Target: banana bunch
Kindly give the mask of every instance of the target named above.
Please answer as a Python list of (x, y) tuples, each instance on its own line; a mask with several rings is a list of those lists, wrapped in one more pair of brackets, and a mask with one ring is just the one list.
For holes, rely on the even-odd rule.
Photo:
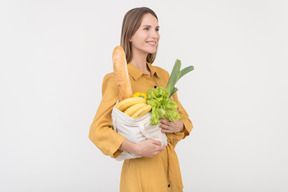
[(119, 110), (123, 112), (133, 118), (137, 118), (142, 116), (149, 112), (152, 108), (150, 105), (146, 104), (146, 99), (142, 97), (130, 97), (119, 102), (115, 107)]

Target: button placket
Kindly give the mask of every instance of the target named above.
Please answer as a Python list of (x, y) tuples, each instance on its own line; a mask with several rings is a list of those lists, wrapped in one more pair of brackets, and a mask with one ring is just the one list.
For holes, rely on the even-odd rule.
[(146, 80), (150, 81), (153, 87), (153, 88), (157, 88), (156, 82), (155, 82), (153, 78), (149, 76), (150, 77)]

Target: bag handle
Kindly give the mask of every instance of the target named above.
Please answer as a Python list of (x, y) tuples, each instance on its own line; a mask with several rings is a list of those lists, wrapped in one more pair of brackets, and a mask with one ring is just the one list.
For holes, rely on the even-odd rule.
[(117, 129), (116, 122), (116, 118), (113, 118), (113, 116), (115, 112), (114, 110), (115, 110), (113, 107), (112, 113), (113, 127), (113, 129), (117, 132), (118, 132)]

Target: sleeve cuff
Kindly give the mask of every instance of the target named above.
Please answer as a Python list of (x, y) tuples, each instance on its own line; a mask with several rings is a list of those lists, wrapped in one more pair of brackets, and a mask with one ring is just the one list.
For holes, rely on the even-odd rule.
[(186, 119), (183, 119), (182, 121), (184, 125), (183, 136), (183, 138), (181, 139), (183, 139), (190, 134), (191, 131), (193, 127), (192, 123)]
[(188, 122), (187, 119), (180, 119), (182, 122), (184, 127), (183, 131), (181, 131), (177, 133), (175, 133), (173, 134), (175, 139), (177, 139), (179, 142), (182, 138), (183, 139), (190, 134), (191, 131), (193, 126), (192, 127), (191, 123)]
[(115, 145), (115, 149), (112, 151), (114, 151), (111, 156), (112, 158), (116, 158), (120, 155), (122, 155), (120, 154), (124, 151), (119, 150), (119, 148), (121, 145), (126, 139), (127, 138), (121, 137), (123, 138), (119, 139)]

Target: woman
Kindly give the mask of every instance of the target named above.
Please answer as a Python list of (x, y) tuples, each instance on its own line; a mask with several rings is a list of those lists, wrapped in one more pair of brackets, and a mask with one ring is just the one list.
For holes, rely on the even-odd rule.
[[(191, 132), (192, 124), (186, 112), (180, 103), (175, 93), (172, 98), (178, 105), (178, 112), (182, 115), (182, 119), (171, 122), (162, 118), (160, 126), (163, 132), (166, 133), (168, 143), (166, 147), (161, 145), (160, 141), (149, 139), (137, 144), (130, 142), (113, 130), (113, 125), (111, 115), (112, 110), (118, 99), (118, 92), (116, 83), (114, 73), (109, 73), (104, 78), (102, 88), (102, 99), (97, 112), (90, 128), (89, 137), (96, 146), (106, 155), (116, 158), (124, 151), (132, 153), (144, 157), (133, 159), (125, 160), (122, 167), (120, 187), (120, 192), (166, 192), (168, 191), (179, 192), (183, 190), (181, 175), (177, 156), (174, 149), (178, 141), (186, 137)], [(169, 73), (163, 69), (152, 65), (155, 58), (160, 37), (157, 15), (151, 9), (144, 7), (139, 8), (135, 8), (127, 12), (124, 18), (122, 26), (121, 45), (126, 53), (127, 65), (133, 92), (145, 92), (149, 89), (157, 86), (165, 88), (169, 78)]]

